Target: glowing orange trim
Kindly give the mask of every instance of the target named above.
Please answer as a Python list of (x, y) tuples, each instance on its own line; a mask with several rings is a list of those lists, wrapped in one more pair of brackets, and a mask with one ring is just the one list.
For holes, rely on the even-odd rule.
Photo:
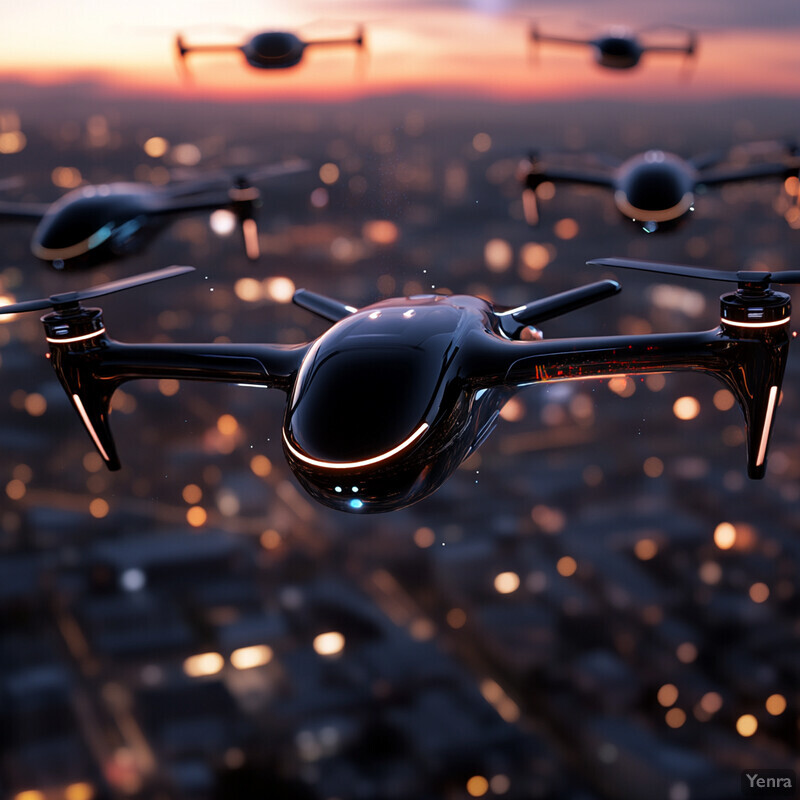
[(106, 462), (110, 460), (98, 437), (96, 432), (90, 421), (80, 398), (77, 394), (73, 394), (72, 398), (85, 426), (102, 457), (103, 457)]
[(756, 466), (761, 466), (764, 461), (766, 453), (767, 445), (769, 438), (772, 420), (777, 397), (778, 390), (778, 386), (772, 386), (769, 393), (767, 410), (766, 412), (758, 454), (756, 462)]
[(69, 338), (58, 339), (54, 338), (46, 337), (46, 341), (52, 343), (71, 343), (90, 339), (105, 333), (105, 327), (99, 330), (88, 334)]
[[(632, 377), (632, 373), (609, 373), (607, 374), (602, 374), (579, 376), (548, 376), (539, 379), (541, 382), (556, 381), (562, 382), (571, 381), (594, 380), (603, 380), (617, 378), (625, 378)], [(647, 373), (650, 374), (657, 374), (655, 373)]]
[(315, 466), (331, 469), (354, 469), (374, 464), (386, 460), (390, 458), (409, 446), (423, 434), (429, 427), (428, 423), (423, 423), (413, 434), (400, 444), (394, 448), (380, 455), (359, 461), (351, 462), (331, 462), (314, 459), (307, 456), (296, 449), (289, 441), (284, 430), (283, 435), (286, 445), (293, 455), (305, 462)]
[(246, 253), (247, 257), (252, 260), (259, 258), (260, 252), (257, 225), (254, 219), (245, 219), (242, 223), (242, 229), (244, 238)]
[(789, 323), (791, 318), (787, 317), (786, 319), (774, 321), (757, 323), (742, 322), (734, 321), (723, 318), (721, 318), (721, 322), (729, 325), (747, 328), (762, 328), (773, 327)]
[(622, 190), (617, 190), (614, 195), (615, 202), (621, 213), (635, 220), (643, 222), (651, 221), (656, 223), (670, 221), (679, 217), (686, 213), (694, 203), (694, 195), (688, 191), (676, 204), (669, 208), (661, 210), (648, 210), (640, 209), (631, 204)]

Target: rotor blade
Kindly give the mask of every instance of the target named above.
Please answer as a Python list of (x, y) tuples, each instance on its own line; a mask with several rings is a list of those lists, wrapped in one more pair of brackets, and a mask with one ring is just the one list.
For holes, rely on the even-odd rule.
[(45, 298), (4, 305), (0, 305), (0, 315), (20, 313), (28, 311), (33, 311), (40, 310), (51, 307), (52, 304), (49, 298)]
[(190, 266), (173, 266), (167, 268), (146, 273), (92, 287), (85, 290), (56, 294), (49, 297), (0, 306), (0, 314), (8, 314), (39, 310), (69, 303), (76, 303), (83, 300), (115, 293), (127, 289), (187, 273), (196, 270)]
[(787, 270), (774, 273), (767, 271), (746, 270), (732, 271), (720, 271), (685, 265), (678, 265), (655, 262), (648, 262), (622, 258), (604, 258), (591, 260), (585, 263), (589, 265), (634, 269), (670, 275), (738, 283), (759, 284), (765, 285), (772, 284), (784, 285), (800, 283), (800, 270)]
[(601, 258), (587, 261), (587, 265), (639, 270), (665, 274), (722, 281), (735, 282), (739, 281), (738, 273), (729, 271), (726, 272), (685, 265), (677, 265), (657, 262), (639, 261), (634, 259), (620, 258)]
[(188, 196), (219, 188), (240, 178), (254, 183), (306, 171), (312, 166), (308, 160), (297, 158), (292, 158), (284, 161), (253, 167), (241, 166), (224, 167), (200, 174), (196, 170), (174, 169), (170, 171), (177, 183), (165, 187), (165, 191), (172, 197)]
[(336, 322), (356, 312), (358, 309), (322, 295), (303, 289), (298, 289), (293, 296), (293, 303), (329, 321)]
[(194, 271), (196, 268), (192, 266), (172, 266), (166, 268), (145, 273), (92, 287), (84, 291), (77, 292), (78, 299), (82, 300), (107, 295), (138, 286), (171, 278)]
[(311, 165), (308, 160), (296, 158), (283, 162), (263, 166), (255, 169), (243, 171), (243, 177), (247, 178), (249, 181), (256, 182), (271, 178), (294, 174), (310, 170)]

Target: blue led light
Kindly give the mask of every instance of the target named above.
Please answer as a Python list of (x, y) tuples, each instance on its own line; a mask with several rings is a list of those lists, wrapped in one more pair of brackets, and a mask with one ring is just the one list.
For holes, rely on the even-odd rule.
[(349, 506), (353, 509), (359, 509), (363, 506), (363, 502), (359, 499), (355, 498), (349, 501)]
[(351, 486), (353, 494), (358, 492), (358, 488), (357, 486), (353, 486), (352, 488)]
[(335, 486), (334, 488), (335, 492), (340, 493), (342, 492), (342, 487), (340, 486)]

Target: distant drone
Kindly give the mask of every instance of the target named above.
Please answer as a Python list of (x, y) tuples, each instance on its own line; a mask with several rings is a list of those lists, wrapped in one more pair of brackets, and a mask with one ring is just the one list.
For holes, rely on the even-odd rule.
[[(256, 211), (261, 205), (261, 192), (251, 183), (308, 169), (307, 162), (296, 161), (262, 168), (224, 179), (212, 178), (181, 182), (160, 187), (147, 183), (116, 183), (83, 186), (69, 192), (51, 204), (0, 202), (0, 220), (27, 221), (38, 223), (32, 238), (31, 249), (34, 255), (57, 270), (77, 270), (91, 268), (142, 251), (151, 240), (177, 217), (193, 212), (228, 208), (239, 218), (248, 259), (258, 259), (259, 251)], [(224, 180), (231, 184), (228, 188), (220, 188)]]
[(274, 31), (258, 33), (241, 45), (230, 44), (212, 45), (187, 45), (181, 35), (176, 36), (176, 48), (181, 64), (185, 63), (186, 56), (190, 53), (212, 53), (238, 51), (243, 54), (247, 63), (256, 69), (284, 69), (293, 67), (300, 63), (306, 49), (311, 46), (329, 46), (354, 45), (363, 49), (364, 45), (364, 26), (359, 26), (355, 36), (351, 38), (303, 41), (295, 33)]
[(635, 68), (645, 53), (684, 54), (687, 58), (696, 55), (697, 39), (695, 32), (687, 32), (687, 41), (685, 45), (646, 45), (641, 40), (640, 35), (625, 27), (615, 27), (591, 39), (585, 39), (546, 35), (541, 34), (537, 25), (532, 25), (530, 31), (530, 43), (537, 46), (542, 42), (549, 42), (558, 44), (588, 46), (592, 48), (596, 64), (606, 68), (619, 70)]
[(524, 185), (523, 204), (526, 221), (532, 225), (538, 224), (539, 218), (536, 190), (543, 182), (579, 184), (604, 187), (613, 191), (614, 201), (622, 216), (641, 226), (646, 233), (668, 229), (683, 219), (694, 209), (695, 195), (698, 189), (730, 183), (769, 178), (785, 179), (798, 173), (800, 162), (797, 146), (792, 143), (774, 143), (785, 152), (781, 157), (768, 162), (750, 164), (739, 167), (717, 167), (728, 157), (726, 153), (708, 154), (687, 160), (671, 153), (659, 150), (650, 150), (609, 166), (562, 166), (532, 153), (521, 175)]
[(770, 289), (770, 283), (800, 283), (800, 272), (729, 272), (605, 258), (589, 263), (734, 282), (739, 288), (721, 297), (721, 323), (716, 329), (700, 332), (592, 337), (543, 341), (535, 325), (615, 294), (621, 288), (615, 280), (603, 280), (514, 308), (500, 310), (487, 301), (473, 296), (422, 295), (384, 300), (361, 309), (303, 290), (296, 291), (293, 302), (334, 324), (313, 342), (295, 345), (259, 344), (125, 344), (108, 337), (100, 308), (83, 308), (81, 301), (189, 272), (193, 267), (174, 267), (88, 289), (2, 307), (1, 314), (54, 309), (42, 317), (51, 364), (101, 457), (111, 471), (120, 467), (109, 426), (109, 402), (118, 385), (139, 378), (204, 380), (280, 389), (288, 396), (281, 437), (288, 464), (306, 491), (323, 505), (347, 512), (385, 512), (406, 507), (432, 494), (491, 433), (502, 406), (521, 388), (538, 383), (686, 370), (712, 374), (734, 393), (744, 413), (747, 432), (747, 465), (750, 478), (762, 478), (789, 345), (790, 297)]

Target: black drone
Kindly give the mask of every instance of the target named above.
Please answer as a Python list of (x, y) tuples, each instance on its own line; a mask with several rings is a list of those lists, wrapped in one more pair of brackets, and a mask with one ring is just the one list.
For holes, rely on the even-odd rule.
[(363, 26), (359, 26), (355, 35), (351, 38), (339, 38), (304, 41), (295, 34), (290, 32), (271, 31), (258, 33), (242, 44), (187, 45), (181, 35), (176, 36), (176, 49), (181, 64), (185, 63), (186, 56), (191, 53), (212, 53), (240, 51), (249, 65), (258, 69), (286, 69), (298, 65), (303, 58), (306, 48), (313, 46), (330, 46), (353, 45), (363, 49), (365, 40)]
[(697, 35), (693, 32), (687, 31), (687, 42), (682, 45), (665, 44), (655, 45), (643, 43), (640, 34), (645, 32), (636, 33), (627, 28), (617, 27), (611, 28), (595, 37), (587, 39), (547, 35), (541, 34), (538, 25), (533, 24), (530, 30), (530, 43), (537, 46), (543, 42), (567, 45), (587, 46), (592, 49), (596, 63), (602, 67), (618, 70), (630, 69), (636, 67), (645, 53), (682, 54), (687, 57), (695, 56), (697, 48)]
[(252, 183), (269, 178), (291, 174), (309, 168), (306, 162), (296, 161), (271, 166), (222, 178), (218, 177), (179, 182), (158, 187), (148, 183), (123, 182), (82, 186), (69, 192), (51, 204), (0, 202), (0, 220), (38, 222), (32, 238), (31, 249), (34, 255), (57, 270), (77, 270), (90, 268), (140, 252), (163, 229), (177, 217), (190, 213), (218, 209), (229, 209), (238, 217), (248, 258), (257, 260), (259, 252), (256, 212), (262, 203), (260, 190)]
[(750, 478), (762, 478), (789, 346), (790, 296), (770, 289), (770, 284), (800, 283), (800, 272), (728, 272), (617, 259), (602, 259), (589, 263), (737, 283), (737, 290), (721, 296), (721, 321), (715, 329), (698, 332), (541, 340), (540, 323), (615, 294), (621, 288), (615, 280), (604, 280), (506, 310), (474, 296), (430, 294), (384, 300), (360, 309), (305, 290), (296, 291), (293, 302), (334, 324), (313, 342), (295, 345), (261, 344), (126, 344), (109, 338), (100, 309), (82, 307), (82, 301), (192, 271), (193, 267), (174, 267), (92, 288), (2, 307), (0, 314), (53, 309), (42, 318), (52, 366), (108, 469), (120, 468), (109, 425), (110, 400), (117, 387), (129, 380), (143, 378), (215, 381), (280, 389), (288, 396), (282, 431), (283, 448), (291, 469), (309, 494), (326, 506), (348, 512), (385, 512), (408, 506), (432, 494), (491, 433), (501, 408), (520, 388), (545, 382), (688, 370), (712, 374), (734, 393), (744, 413), (747, 435), (747, 467)]
[(721, 166), (728, 158), (728, 153), (721, 152), (685, 159), (672, 153), (659, 150), (649, 150), (619, 162), (604, 155), (599, 166), (564, 166), (560, 157), (551, 158), (553, 163), (533, 152), (521, 171), (521, 178), (524, 185), (523, 202), (526, 221), (532, 225), (538, 224), (539, 218), (536, 190), (543, 182), (579, 184), (602, 187), (613, 191), (614, 202), (622, 216), (634, 222), (648, 233), (669, 229), (686, 218), (694, 208), (696, 194), (708, 187), (744, 181), (774, 178), (784, 180), (800, 171), (800, 158), (796, 144), (775, 142), (775, 146), (782, 151), (778, 157), (768, 161), (737, 166)]

